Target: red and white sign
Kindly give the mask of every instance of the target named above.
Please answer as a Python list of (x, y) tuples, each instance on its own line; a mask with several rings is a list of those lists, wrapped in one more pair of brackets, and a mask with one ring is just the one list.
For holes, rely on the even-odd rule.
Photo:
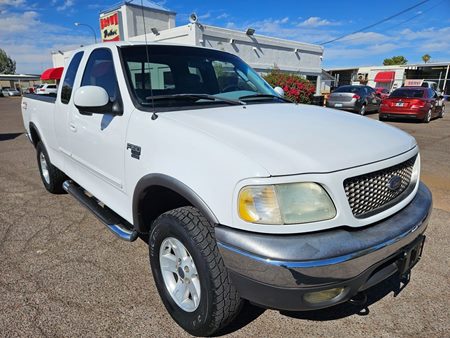
[(119, 17), (119, 12), (115, 12), (111, 14), (100, 18), (100, 29), (103, 43), (104, 42), (117, 41), (121, 40), (120, 36)]
[(408, 87), (418, 87), (422, 86), (424, 80), (422, 79), (406, 79), (405, 82), (405, 86)]

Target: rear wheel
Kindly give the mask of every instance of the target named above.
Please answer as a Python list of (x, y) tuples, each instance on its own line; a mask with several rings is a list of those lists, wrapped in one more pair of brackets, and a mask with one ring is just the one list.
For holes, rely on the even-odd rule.
[(211, 335), (231, 322), (241, 309), (241, 300), (232, 283), (217, 247), (213, 227), (203, 215), (194, 207), (183, 207), (164, 213), (154, 222), (149, 239), (149, 250), (152, 273), (159, 293), (164, 304), (170, 315), (181, 327), (192, 335), (203, 336)]
[(424, 124), (425, 123), (429, 123), (431, 120), (432, 112), (430, 108), (429, 110), (425, 115), (423, 119)]
[(67, 178), (64, 173), (54, 166), (51, 163), (47, 152), (42, 142), (39, 142), (36, 147), (37, 155), (37, 160), (40, 173), (41, 179), (47, 191), (54, 194), (60, 194), (65, 193), (62, 186), (64, 182)]

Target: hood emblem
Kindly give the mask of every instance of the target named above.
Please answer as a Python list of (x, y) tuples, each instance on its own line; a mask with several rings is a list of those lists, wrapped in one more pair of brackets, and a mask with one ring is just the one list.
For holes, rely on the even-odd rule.
[(387, 188), (388, 186), (389, 190), (394, 191), (398, 190), (401, 186), (402, 182), (402, 178), (400, 176), (396, 175), (395, 175), (391, 177), (387, 184)]

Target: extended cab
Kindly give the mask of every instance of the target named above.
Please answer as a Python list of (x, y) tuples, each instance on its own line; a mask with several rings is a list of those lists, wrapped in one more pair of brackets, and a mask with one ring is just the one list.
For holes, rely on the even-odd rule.
[(37, 151), (37, 160), (44, 186), (51, 193), (68, 192), (90, 210), (120, 238), (131, 241), (138, 237), (148, 239), (150, 261), (154, 279), (163, 302), (174, 320), (192, 335), (210, 335), (226, 325), (238, 314), (244, 298), (264, 307), (286, 310), (308, 310), (329, 307), (362, 296), (365, 290), (392, 275), (405, 279), (420, 257), (432, 204), (431, 193), (420, 180), (420, 154), (415, 138), (391, 126), (358, 115), (346, 115), (332, 109), (294, 104), (282, 98), (254, 71), (236, 56), (219, 50), (174, 45), (130, 43), (121, 42), (85, 47), (74, 52), (65, 68), (56, 98), (32, 95), (23, 98), (22, 109), (25, 128)]

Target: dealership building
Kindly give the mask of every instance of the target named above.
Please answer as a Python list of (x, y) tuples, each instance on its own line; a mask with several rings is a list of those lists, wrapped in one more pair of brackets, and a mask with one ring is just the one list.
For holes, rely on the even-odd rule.
[[(99, 18), (101, 38), (103, 42), (112, 41), (142, 41), (168, 43), (173, 43), (212, 48), (232, 53), (240, 57), (259, 73), (267, 73), (276, 68), (283, 72), (295, 73), (305, 77), (316, 84), (316, 94), (320, 94), (321, 88), (323, 46), (259, 35), (252, 27), (242, 31), (207, 25), (203, 24), (192, 17), (189, 24), (176, 27), (176, 13), (149, 1), (144, 1), (144, 8), (137, 2), (124, 1), (101, 12)], [(71, 51), (63, 52), (59, 51), (52, 55), (54, 67), (62, 67), (71, 55)]]

